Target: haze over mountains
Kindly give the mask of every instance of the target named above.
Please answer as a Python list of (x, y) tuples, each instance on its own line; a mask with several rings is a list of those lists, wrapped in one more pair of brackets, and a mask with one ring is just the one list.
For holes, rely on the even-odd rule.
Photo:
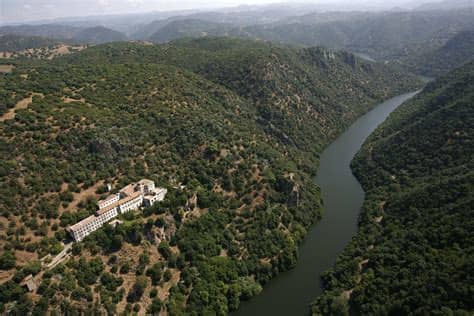
[[(367, 55), (376, 60), (399, 64), (410, 70), (429, 75), (430, 71), (425, 70), (419, 65), (415, 68), (411, 59), (425, 59), (426, 63), (436, 64), (440, 56), (438, 51), (445, 45), (457, 45), (455, 41), (463, 41), (462, 36), (456, 36), (461, 32), (469, 32), (474, 30), (474, 8), (471, 1), (446, 1), (434, 4), (427, 4), (409, 9), (395, 9), (391, 11), (328, 11), (317, 5), (277, 5), (246, 7), (213, 11), (139, 14), (126, 16), (106, 16), (98, 18), (93, 17), (85, 19), (63, 20), (54, 24), (24, 25), (6, 26), (0, 27), (0, 34), (9, 34), (44, 37), (70, 43), (100, 43), (130, 40), (141, 40), (161, 43), (184, 37), (202, 37), (221, 36), (269, 41), (300, 46), (319, 46), (350, 51)], [(459, 55), (455, 57), (458, 65), (469, 60), (469, 56)], [(469, 53), (472, 42), (461, 43)]]

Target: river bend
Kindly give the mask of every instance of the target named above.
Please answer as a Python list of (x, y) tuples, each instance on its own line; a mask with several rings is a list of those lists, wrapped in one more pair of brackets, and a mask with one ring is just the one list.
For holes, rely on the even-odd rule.
[(357, 230), (357, 222), (359, 213), (364, 200), (364, 191), (350, 170), (350, 162), (368, 136), (386, 119), (389, 114), (405, 101), (413, 97), (416, 92), (401, 95), (388, 100), (378, 105), (372, 110), (361, 117), (352, 125), (337, 139), (327, 147), (321, 156), (320, 167), (316, 180), (317, 184), (321, 187), (324, 204), (324, 212), (322, 220), (312, 227), (300, 249), (300, 256), (296, 267), (289, 271), (282, 273), (270, 281), (264, 288), (261, 294), (248, 301), (242, 303), (238, 311), (232, 314), (238, 316), (254, 316), (267, 315), (278, 316), (299, 315), (303, 316), (309, 313), (309, 305), (322, 291), (320, 279), (321, 275), (334, 264), (337, 257), (355, 234)]

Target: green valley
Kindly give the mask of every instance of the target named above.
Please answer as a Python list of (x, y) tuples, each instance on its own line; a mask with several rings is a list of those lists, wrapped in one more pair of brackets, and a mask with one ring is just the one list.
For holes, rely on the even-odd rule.
[[(298, 257), (298, 247), (311, 225), (321, 217), (320, 192), (313, 179), (322, 149), (357, 118), (383, 99), (420, 87), (417, 77), (377, 64), (365, 62), (349, 53), (316, 48), (299, 49), (258, 42), (220, 38), (207, 38), (195, 40), (182, 40), (162, 45), (143, 43), (117, 43), (95, 46), (53, 60), (9, 59), (16, 68), (0, 77), (1, 123), (0, 154), (1, 270), (0, 301), (2, 310), (15, 314), (26, 313), (89, 314), (96, 313), (123, 314), (167, 311), (171, 315), (225, 314), (238, 308), (241, 301), (256, 295), (273, 276), (294, 266)], [(106, 225), (73, 246), (66, 259), (52, 268), (44, 268), (61, 252), (68, 237), (65, 228), (96, 212), (97, 200), (106, 196), (108, 183), (115, 190), (144, 177), (169, 190), (164, 201), (144, 210), (120, 215), (121, 225)]]

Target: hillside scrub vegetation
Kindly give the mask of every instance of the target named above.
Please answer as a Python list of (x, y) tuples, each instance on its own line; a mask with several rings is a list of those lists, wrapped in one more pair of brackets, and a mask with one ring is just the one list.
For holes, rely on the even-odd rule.
[(359, 232), (338, 259), (334, 267), (323, 276), (326, 291), (313, 303), (313, 315), (381, 314), (386, 315), (408, 314), (453, 315), (471, 315), (474, 311), (473, 293), (474, 242), (472, 232), (474, 228), (474, 166), (472, 158), (474, 154), (473, 138), (474, 116), (474, 63), (469, 63), (431, 83), (416, 97), (399, 107), (368, 139), (352, 163), (352, 168), (367, 193), (365, 203), (359, 221)]
[[(20, 100), (34, 94), (28, 108), (16, 110), (14, 118), (0, 122), (0, 223), (1, 269), (8, 277), (0, 283), (0, 309), (17, 314), (54, 312), (61, 314), (121, 313), (166, 311), (172, 315), (195, 314), (225, 314), (238, 308), (240, 302), (257, 294), (271, 277), (294, 266), (298, 257), (298, 247), (311, 224), (321, 217), (320, 191), (313, 180), (321, 150), (359, 116), (381, 100), (420, 87), (416, 77), (379, 65), (367, 63), (348, 53), (330, 51), (318, 48), (296, 49), (255, 42), (224, 39), (200, 39), (155, 46), (136, 43), (117, 43), (97, 46), (49, 61), (14, 59), (15, 71), (0, 77), (1, 112), (5, 113)], [(141, 178), (148, 178), (168, 189), (165, 201), (143, 210), (121, 216), (122, 225), (106, 225), (72, 247), (71, 258), (32, 276), (39, 286), (35, 294), (28, 293), (19, 283), (32, 271), (27, 262), (59, 253), (68, 237), (65, 228), (94, 213), (98, 199), (106, 197), (104, 184), (111, 183), (113, 191)]]

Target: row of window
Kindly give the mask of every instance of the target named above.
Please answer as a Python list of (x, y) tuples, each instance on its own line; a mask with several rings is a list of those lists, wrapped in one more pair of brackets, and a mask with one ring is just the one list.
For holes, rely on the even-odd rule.
[[(105, 223), (111, 219), (117, 217), (117, 208), (114, 208), (106, 213), (101, 215), (93, 220), (93, 221), (80, 228), (80, 229), (74, 232), (74, 236), (76, 240), (80, 241), (86, 236), (99, 228)], [(133, 209), (138, 209), (143, 203), (143, 198), (144, 197), (140, 196), (135, 199), (127, 202), (119, 206), (121, 212), (123, 213)], [(114, 198), (109, 201), (107, 201), (106, 205), (101, 207), (102, 208), (116, 202)]]

